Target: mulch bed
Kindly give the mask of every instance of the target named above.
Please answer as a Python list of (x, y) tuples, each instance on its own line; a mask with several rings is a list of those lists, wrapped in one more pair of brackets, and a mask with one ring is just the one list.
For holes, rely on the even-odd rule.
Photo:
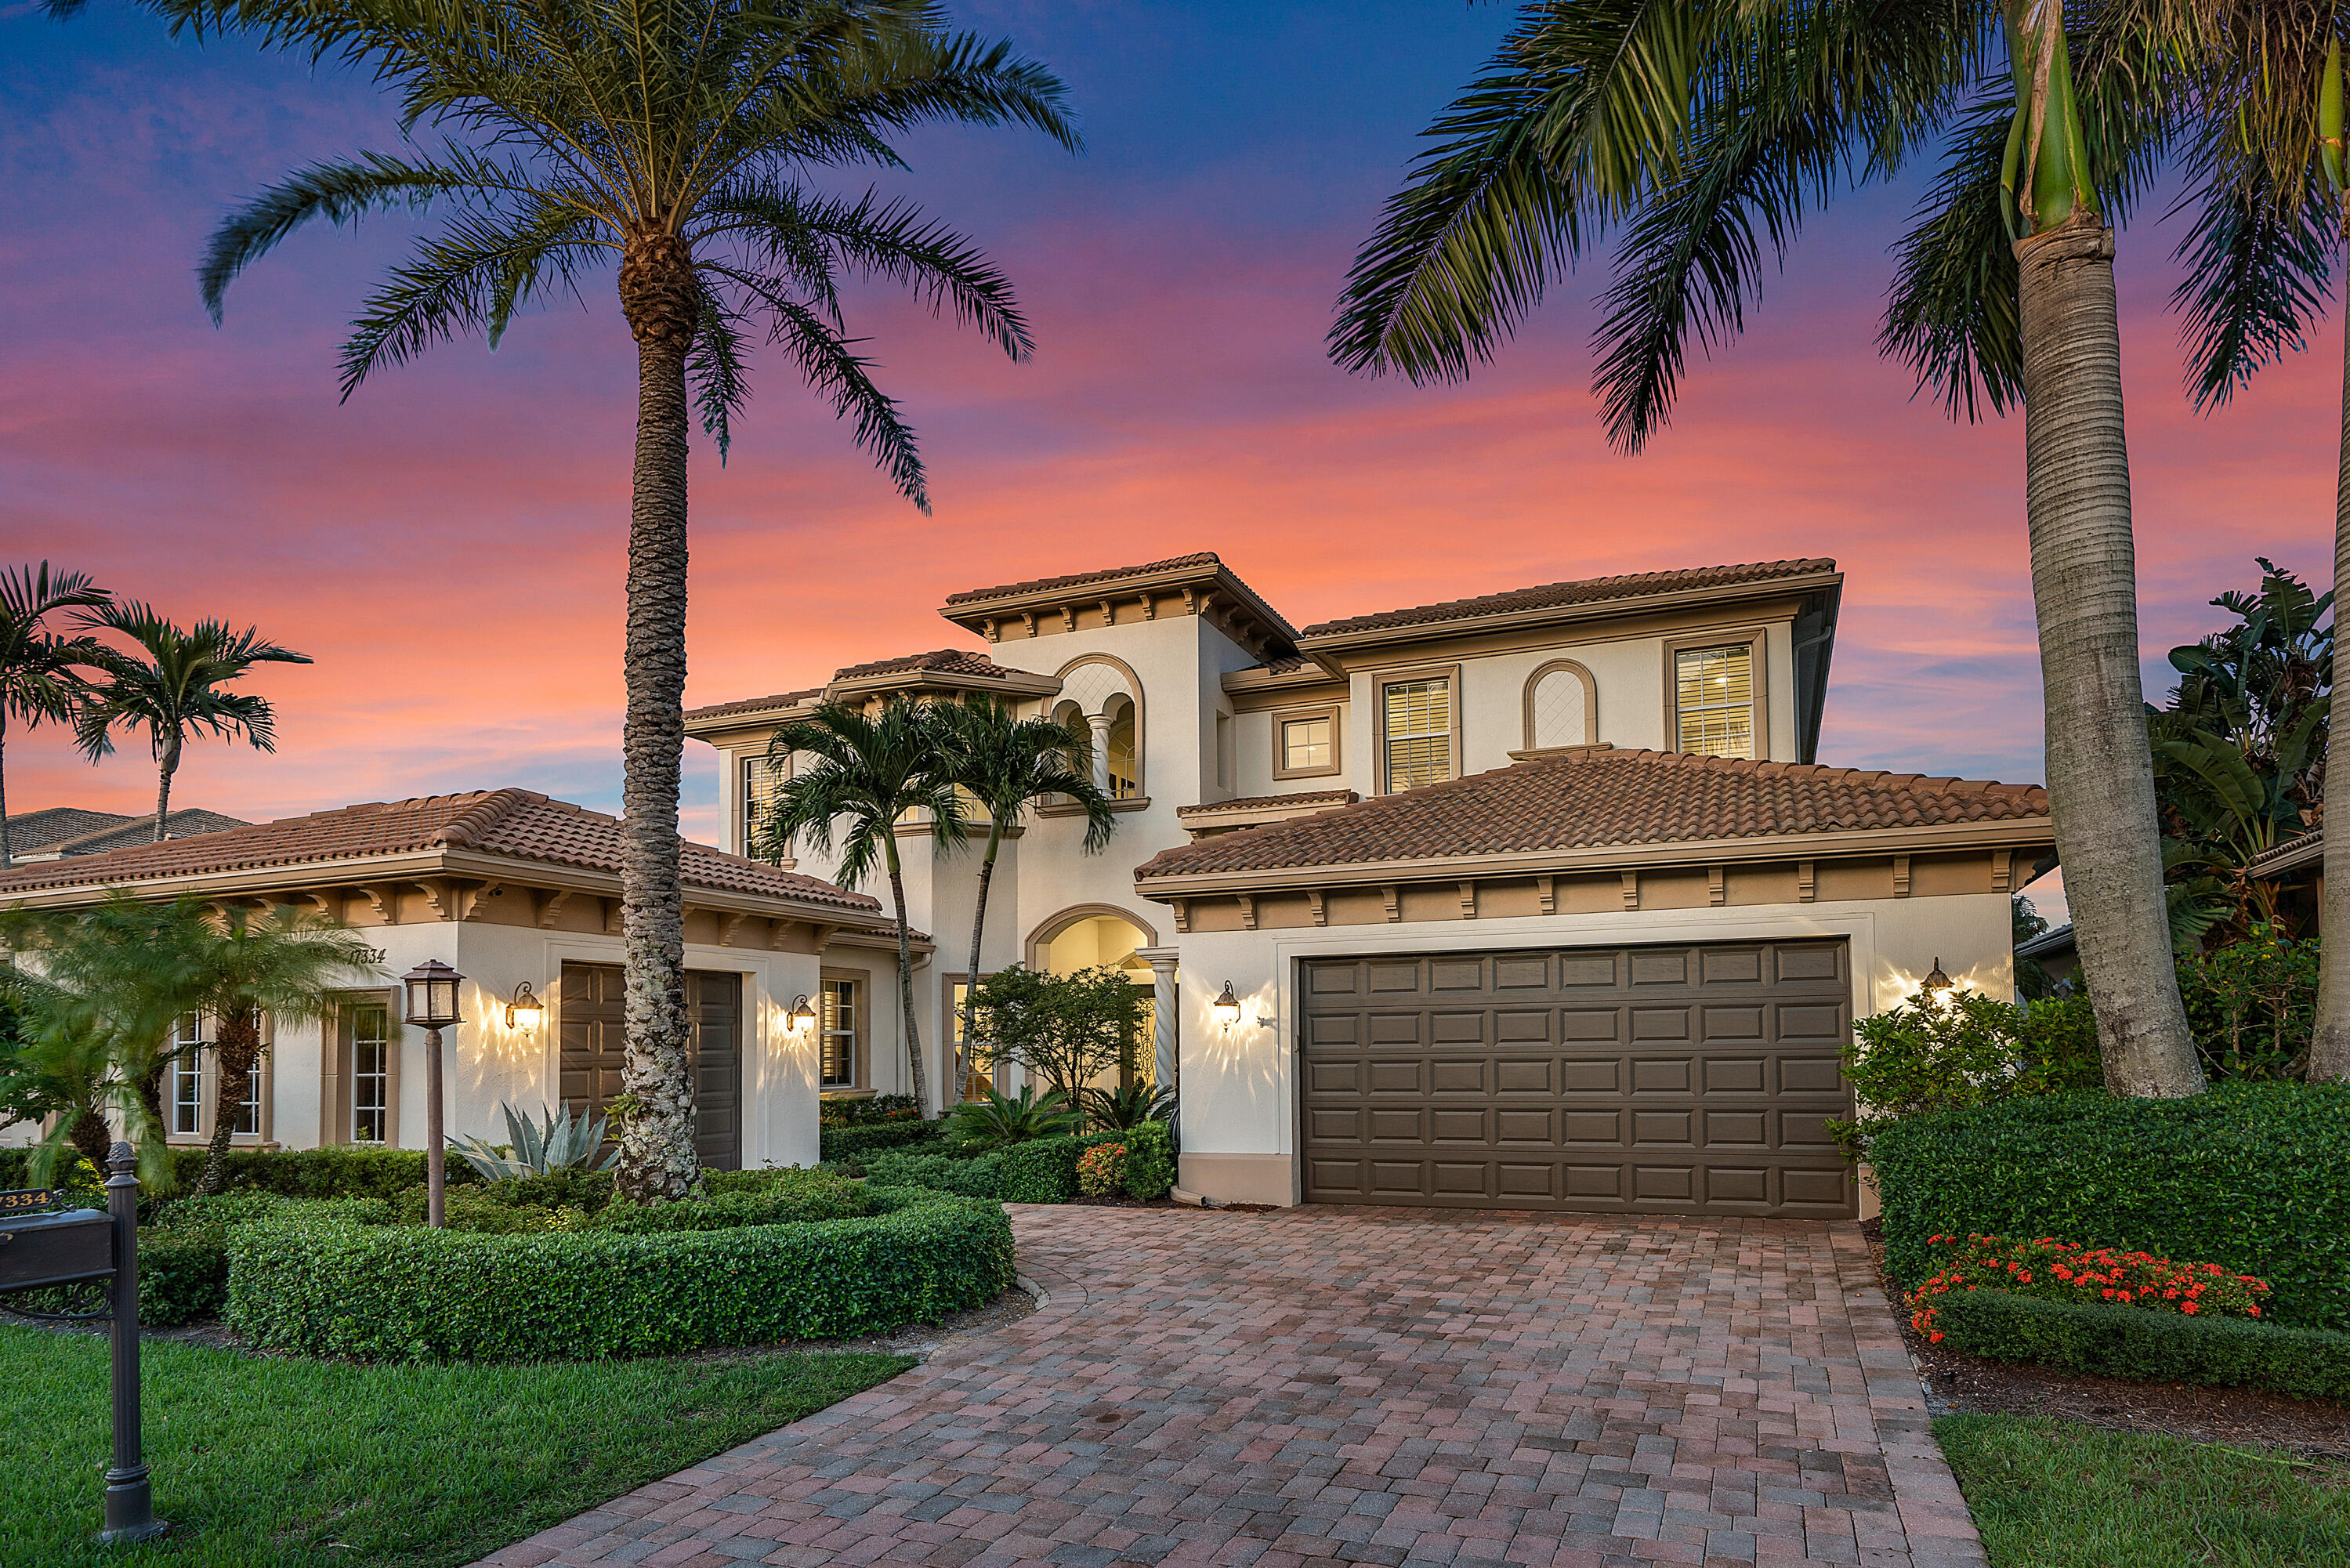
[(2199, 1385), (2133, 1382), (1989, 1360), (1931, 1345), (1910, 1326), (1899, 1286), (1885, 1272), (1881, 1225), (1874, 1219), (1862, 1224), (1910, 1356), (1918, 1367), (1932, 1413), (1994, 1413), (2059, 1417), (2112, 1429), (2162, 1433), (2195, 1441), (2290, 1449), (2307, 1456), (2350, 1459), (2350, 1405), (2324, 1399), (2301, 1399), (2266, 1392)]

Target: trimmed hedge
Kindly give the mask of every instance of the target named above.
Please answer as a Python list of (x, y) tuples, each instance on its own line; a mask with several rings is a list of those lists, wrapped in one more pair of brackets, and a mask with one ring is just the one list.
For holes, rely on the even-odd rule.
[(1937, 1302), (1937, 1323), (1948, 1347), (2002, 1361), (2046, 1365), (2075, 1372), (2137, 1381), (2185, 1382), (2261, 1389), (2298, 1397), (2350, 1398), (2350, 1334), (2274, 1326), (2241, 1319), (2190, 1317), (2170, 1313), (2043, 1300), (1989, 1288), (1953, 1293)]
[(1888, 1267), (1897, 1279), (1912, 1285), (1931, 1271), (1928, 1237), (1939, 1233), (2043, 1237), (2213, 1262), (2267, 1281), (2274, 1289), (2265, 1314), (2274, 1324), (2312, 1328), (2350, 1328), (2350, 1086), (2234, 1083), (2184, 1100), (2121, 1100), (2095, 1092), (2041, 1096), (1906, 1119), (1877, 1133), (1870, 1150), (1880, 1193)]
[[(342, 1146), (301, 1150), (231, 1149), (224, 1161), (224, 1191), (258, 1190), (290, 1198), (318, 1199), (362, 1198), (394, 1201), (404, 1189), (427, 1180), (423, 1150)], [(160, 1198), (194, 1194), (208, 1152), (202, 1147), (176, 1146), (168, 1150), (173, 1185), (170, 1191), (151, 1190), (148, 1197)], [(31, 1149), (15, 1147), (0, 1149), (0, 1189), (27, 1187)], [(480, 1185), (483, 1179), (461, 1159), (448, 1159), (446, 1179), (450, 1187)]]
[(915, 1119), (899, 1122), (885, 1122), (856, 1126), (825, 1127), (820, 1129), (820, 1158), (825, 1163), (855, 1158), (889, 1149), (938, 1143), (942, 1137), (942, 1124), (935, 1120)]
[(868, 1180), (879, 1186), (920, 1188), (976, 1199), (996, 1199), (1002, 1162), (1000, 1151), (965, 1158), (941, 1153), (893, 1150), (881, 1153), (866, 1162)]
[(516, 1360), (671, 1355), (710, 1347), (869, 1334), (986, 1303), (1014, 1282), (1012, 1229), (1001, 1208), (923, 1191), (875, 1189), (875, 1218), (639, 1235), (592, 1231), (501, 1237), (331, 1221), (243, 1226), (231, 1237), (228, 1321), (257, 1347), (369, 1360)]
[(1088, 1143), (1076, 1137), (1037, 1139), (1015, 1144), (998, 1151), (999, 1173), (996, 1196), (1003, 1202), (1063, 1205), (1077, 1196), (1076, 1161)]
[(167, 1327), (219, 1316), (226, 1305), (229, 1266), (228, 1244), (231, 1235), (247, 1225), (296, 1220), (352, 1225), (379, 1225), (391, 1219), (391, 1206), (377, 1199), (303, 1200), (252, 1190), (208, 1197), (191, 1197), (167, 1206), (153, 1224), (141, 1226), (139, 1242), (140, 1320), (146, 1326)]
[(1175, 1150), (1170, 1129), (1164, 1121), (1149, 1121), (1125, 1131), (1121, 1136), (1128, 1152), (1124, 1182), (1127, 1196), (1148, 1202), (1165, 1197), (1174, 1185), (1176, 1171)]
[(723, 1230), (749, 1226), (815, 1222), (866, 1217), (873, 1212), (872, 1194), (864, 1184), (833, 1174), (816, 1171), (777, 1171), (763, 1188), (742, 1186), (684, 1201), (646, 1205), (622, 1201), (611, 1203), (589, 1220), (585, 1228), (632, 1234)]
[(1076, 1137), (1048, 1138), (1004, 1147), (971, 1158), (926, 1151), (887, 1151), (864, 1161), (869, 1180), (879, 1185), (916, 1187), (1009, 1202), (1066, 1203), (1077, 1196), (1076, 1162), (1086, 1148), (1120, 1142), (1129, 1150), (1124, 1189), (1128, 1196), (1147, 1200), (1163, 1198), (1173, 1184), (1175, 1171), (1173, 1138), (1165, 1122), (1149, 1122), (1132, 1128), (1093, 1133)]

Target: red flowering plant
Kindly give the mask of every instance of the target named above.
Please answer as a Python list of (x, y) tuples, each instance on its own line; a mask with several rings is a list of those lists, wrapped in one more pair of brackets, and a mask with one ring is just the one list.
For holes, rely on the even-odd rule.
[(2120, 1251), (2046, 1238), (2026, 1241), (1970, 1234), (1931, 1236), (1928, 1243), (1942, 1255), (1938, 1272), (1904, 1297), (1914, 1328), (1935, 1343), (1944, 1336), (1935, 1325), (1938, 1299), (1951, 1293), (1986, 1289), (2068, 1302), (2172, 1312), (2192, 1316), (2262, 1317), (2261, 1301), (2271, 1293), (2267, 1282), (2210, 1262), (2170, 1261), (2141, 1251)]

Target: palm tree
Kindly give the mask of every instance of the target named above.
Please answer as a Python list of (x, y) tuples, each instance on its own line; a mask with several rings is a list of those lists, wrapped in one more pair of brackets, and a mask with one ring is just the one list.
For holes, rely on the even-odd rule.
[(241, 736), (256, 750), (275, 753), (275, 711), (265, 698), (226, 689), (262, 663), (312, 663), (308, 657), (264, 640), (255, 627), (236, 631), (222, 621), (205, 620), (183, 629), (141, 601), (120, 601), (85, 615), (86, 625), (120, 633), (134, 645), (130, 654), (99, 644), (90, 660), (103, 674), (76, 714), (78, 745), (94, 760), (111, 752), (113, 729), (144, 730), (160, 773), (153, 841), (166, 839), (171, 790), (189, 736), (203, 732), (231, 741)]
[(780, 728), (771, 740), (767, 759), (777, 771), (791, 770), (757, 832), (757, 853), (778, 861), (792, 840), (805, 835), (818, 849), (830, 854), (837, 827), (841, 836), (834, 876), (844, 887), (860, 884), (879, 865), (885, 867), (894, 903), (898, 961), (898, 988), (912, 1095), (925, 1109), (931, 1105), (914, 1002), (910, 926), (897, 832), (899, 823), (928, 818), (928, 832), (937, 847), (959, 846), (966, 836), (962, 804), (951, 779), (950, 734), (936, 708), (895, 697), (871, 711), (836, 701), (823, 703), (806, 719)]
[[(1626, 230), (1599, 344), (1598, 388), (1617, 444), (1636, 451), (1666, 420), (1691, 332), (1706, 344), (1738, 331), (1761, 256), (1757, 225), (1783, 254), (1805, 211), (1864, 178), (1895, 172), (1923, 140), (1949, 129), (1991, 51), (1992, 22), (2003, 28), (2011, 73), (2000, 217), (2020, 276), (2015, 305), (2026, 425), (2026, 498), (2046, 701), (2048, 778), (2061, 856), (2077, 885), (2097, 889), (2076, 911), (2082, 962), (2117, 1093), (2182, 1096), (2203, 1086), (2172, 968), (2137, 654), (2134, 567), (2109, 229), (2098, 210), (2059, 0), (2006, 0), (1994, 10), (1920, 2), (1664, 5), (1649, 0), (1539, 0), (1526, 7), (1490, 72), (1455, 100), (1350, 275), (1329, 347), (1341, 365), (1438, 381), (1465, 378), (1539, 301), (1545, 285), (1614, 224)], [(2169, 46), (2170, 12), (2151, 5), (2115, 27), (2141, 54)]]
[(45, 627), (47, 617), (69, 609), (99, 609), (109, 603), (109, 595), (79, 571), (53, 574), (47, 560), (33, 567), (11, 567), (0, 573), (0, 870), (13, 866), (5, 788), (5, 748), (7, 723), (13, 717), (29, 730), (46, 721), (68, 719), (81, 691), (76, 669), (94, 662), (95, 644), (85, 639), (63, 639)]
[(244, 268), (313, 218), (348, 226), (366, 214), (442, 206), (450, 219), (369, 297), (341, 357), (345, 397), (370, 375), (463, 331), (496, 346), (520, 307), (580, 289), (594, 268), (616, 260), (619, 307), (638, 347), (638, 412), (627, 589), (622, 899), (629, 1025), (620, 1189), (639, 1199), (681, 1196), (696, 1176), (687, 1074), (678, 826), (687, 592), (687, 448), (693, 410), (723, 458), (749, 390), (747, 358), (756, 332), (844, 419), (907, 498), (927, 510), (927, 479), (911, 433), (845, 328), (839, 293), (844, 277), (894, 283), (1024, 360), (1032, 342), (1006, 281), (971, 243), (904, 202), (825, 195), (804, 183), (809, 170), (831, 164), (903, 165), (887, 138), (925, 123), (1026, 124), (1076, 150), (1058, 79), (1003, 45), (948, 31), (932, 0), (598, 0), (541, 6), (505, 0), (149, 0), (179, 27), (244, 26), (274, 42), (363, 64), (400, 93), (405, 125), (430, 123), (454, 137), (438, 154), (371, 152), (315, 165), (269, 188), (223, 223), (201, 267), (202, 292), (217, 317), (224, 289)]
[(982, 972), (982, 946), (991, 884), (1003, 840), (1008, 831), (1023, 825), (1032, 806), (1051, 797), (1064, 798), (1083, 807), (1086, 820), (1083, 847), (1089, 854), (1106, 849), (1118, 820), (1109, 798), (1070, 759), (1087, 745), (1087, 738), (1045, 716), (1016, 719), (1009, 707), (982, 695), (939, 711), (951, 737), (948, 769), (950, 780), (987, 813), (989, 823), (972, 920), (962, 1033), (966, 1044), (975, 1040), (975, 994)]

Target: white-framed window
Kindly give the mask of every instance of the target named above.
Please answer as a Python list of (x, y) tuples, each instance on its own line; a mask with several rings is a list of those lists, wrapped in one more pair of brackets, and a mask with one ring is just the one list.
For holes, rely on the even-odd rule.
[(170, 1042), (174, 1053), (166, 1075), (165, 1109), (170, 1133), (174, 1136), (201, 1136), (203, 1129), (205, 1092), (205, 1044), (202, 1037), (200, 1015), (188, 1012), (175, 1023)]
[[(758, 855), (760, 825), (775, 804), (784, 780), (788, 776), (787, 769), (773, 763), (763, 754), (743, 756), (739, 761), (741, 813), (739, 828), (742, 855), (754, 857)], [(785, 846), (785, 858), (790, 858), (790, 845)]]
[(1447, 781), (1453, 776), (1454, 709), (1451, 680), (1444, 676), (1389, 682), (1382, 688), (1383, 735), (1387, 790), (1397, 792)]
[(350, 1136), (353, 1142), (380, 1144), (389, 1140), (390, 1106), (391, 1025), (389, 1006), (380, 1002), (369, 1001), (346, 1003), (346, 1023), (349, 1050)]
[[(974, 1050), (965, 1033), (965, 1005), (972, 990), (969, 981), (953, 977), (949, 985), (951, 1012), (948, 1026), (953, 1061), (959, 1064), (958, 1081), (952, 1087), (957, 1103), (984, 1099), (995, 1085), (993, 1060), (984, 1050)], [(978, 1020), (983, 1032), (980, 1045), (984, 1046), (985, 1019)]]
[(1682, 752), (1752, 759), (1754, 755), (1754, 699), (1752, 645), (1744, 644), (1677, 649), (1674, 656), (1677, 749)]
[(820, 1087), (829, 1089), (855, 1088), (861, 1001), (859, 981), (847, 979), (824, 979), (820, 984), (819, 1033), (820, 1054)]

